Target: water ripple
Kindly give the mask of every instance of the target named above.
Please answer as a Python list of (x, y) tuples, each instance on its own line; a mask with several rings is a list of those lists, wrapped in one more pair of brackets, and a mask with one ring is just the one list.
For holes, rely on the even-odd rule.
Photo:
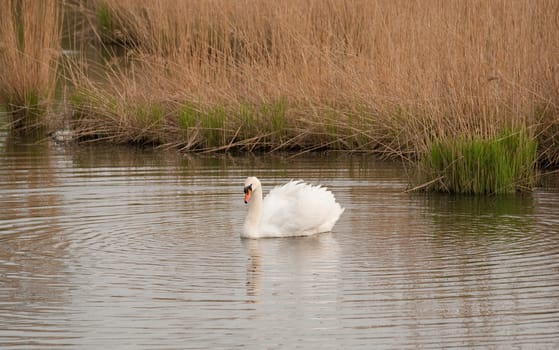
[[(404, 194), (406, 183), (399, 165), (372, 162), (365, 157), (332, 159), (314, 157), (289, 162), (280, 158), (188, 158), (124, 149), (67, 151), (36, 146), (40, 150), (6, 152), (0, 161), (0, 346), (5, 349), (66, 348), (94, 349), (104, 347), (124, 349), (253, 348), (504, 348), (518, 347), (553, 348), (559, 347), (559, 224), (559, 199), (553, 190), (539, 189), (531, 196), (482, 199)], [(242, 181), (249, 172), (267, 179), (264, 190), (295, 177), (328, 185), (347, 209), (332, 233), (303, 238), (258, 240), (238, 239), (246, 208), (242, 202)]]

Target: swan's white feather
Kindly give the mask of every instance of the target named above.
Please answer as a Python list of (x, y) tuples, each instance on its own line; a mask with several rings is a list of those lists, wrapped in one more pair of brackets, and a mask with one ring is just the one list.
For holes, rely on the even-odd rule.
[(252, 238), (265, 237), (303, 236), (330, 231), (344, 210), (336, 201), (334, 196), (327, 188), (308, 184), (298, 179), (298, 181), (291, 181), (284, 185), (273, 188), (264, 199), (262, 203), (260, 221), (257, 227), (257, 231), (243, 236)]

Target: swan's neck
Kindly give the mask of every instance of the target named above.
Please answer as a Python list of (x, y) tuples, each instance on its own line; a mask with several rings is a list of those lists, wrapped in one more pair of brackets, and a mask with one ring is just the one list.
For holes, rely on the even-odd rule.
[(262, 202), (262, 193), (261, 189), (253, 192), (252, 197), (248, 204), (248, 211), (245, 219), (244, 228), (244, 235), (247, 237), (253, 236), (257, 234), (261, 218)]

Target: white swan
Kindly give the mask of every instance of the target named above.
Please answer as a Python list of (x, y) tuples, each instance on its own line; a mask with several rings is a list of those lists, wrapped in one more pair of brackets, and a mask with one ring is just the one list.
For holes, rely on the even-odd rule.
[(255, 177), (248, 177), (245, 182), (244, 192), (245, 196), (245, 201), (249, 206), (241, 237), (248, 238), (280, 237), (295, 236), (305, 236), (317, 233), (330, 231), (345, 209), (337, 203), (333, 194), (324, 187), (310, 185), (301, 181), (290, 181), (286, 185), (274, 187), (263, 201), (261, 182)]

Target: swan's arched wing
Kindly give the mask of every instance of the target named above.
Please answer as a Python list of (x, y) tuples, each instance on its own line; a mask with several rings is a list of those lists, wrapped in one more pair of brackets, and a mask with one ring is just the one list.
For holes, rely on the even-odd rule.
[(316, 186), (312, 186), (301, 181), (292, 181), (284, 185), (273, 189), (263, 201), (261, 225), (264, 234), (270, 236), (279, 236), (306, 235), (321, 232), (330, 231), (333, 226), (343, 211), (339, 204), (335, 200), (333, 194), (324, 187)]

